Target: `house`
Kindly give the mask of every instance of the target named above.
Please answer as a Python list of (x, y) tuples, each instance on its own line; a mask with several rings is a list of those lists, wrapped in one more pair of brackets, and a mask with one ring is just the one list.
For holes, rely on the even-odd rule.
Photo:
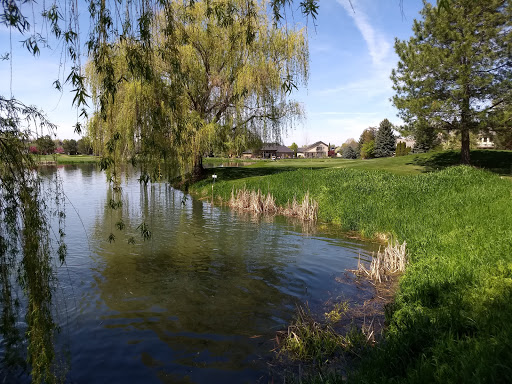
[(285, 146), (277, 144), (266, 144), (259, 150), (263, 158), (294, 158), (294, 152), (289, 148)]
[(495, 143), (494, 145), (492, 134), (486, 133), (480, 133), (477, 139), (477, 143), (476, 147), (479, 149), (494, 149), (495, 147)]
[(247, 150), (242, 153), (242, 158), (248, 159), (252, 158), (256, 158), (258, 157), (266, 159), (271, 158), (269, 159), (276, 158), (294, 158), (294, 152), (286, 146), (275, 144), (269, 143), (271, 144), (264, 144), (262, 148), (254, 151), (250, 150)]
[(310, 158), (323, 158), (328, 156), (329, 150), (329, 146), (321, 141), (320, 141), (308, 146), (298, 148), (297, 153), (297, 157)]
[(252, 150), (247, 150), (242, 153), (242, 158), (245, 159), (250, 159), (255, 157)]
[(406, 143), (406, 147), (413, 148), (415, 144), (415, 140), (414, 137), (410, 136), (406, 136), (408, 137), (400, 137), (396, 138), (396, 144), (398, 144), (400, 142), (404, 142)]

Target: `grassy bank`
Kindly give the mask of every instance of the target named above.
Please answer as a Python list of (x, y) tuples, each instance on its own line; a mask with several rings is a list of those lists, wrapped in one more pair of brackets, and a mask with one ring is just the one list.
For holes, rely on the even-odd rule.
[[(229, 170), (220, 173), (214, 188), (215, 198), (229, 199), (232, 188), (260, 189), (264, 193), (273, 193), (277, 204), (284, 204), (295, 196), (301, 200), (307, 190), (319, 205), (318, 220), (339, 224), (344, 230), (358, 231), (369, 238), (377, 233), (387, 233), (408, 244), (411, 264), (400, 282), (400, 288), (392, 307), (386, 338), (363, 363), (352, 379), (357, 382), (506, 382), (510, 376), (512, 356), (510, 345), (512, 338), (512, 185), (510, 181), (487, 171), (459, 165), (436, 172), (407, 176), (372, 170), (341, 168), (299, 169), (264, 173), (261, 168), (246, 178), (235, 172), (229, 178)], [(211, 179), (191, 186), (192, 192), (211, 197)], [(453, 155), (444, 153), (445, 159)]]
[(68, 164), (94, 163), (99, 161), (99, 156), (81, 155), (74, 155), (56, 154), (54, 155), (36, 155), (36, 162), (41, 163), (47, 163)]
[[(400, 175), (415, 175), (428, 172), (437, 171), (459, 164), (460, 158), (460, 151), (443, 151), (420, 154), (412, 154), (407, 156), (360, 160), (351, 160), (339, 158), (315, 159), (281, 159), (276, 161), (264, 160), (251, 160), (235, 159), (239, 163), (250, 161), (251, 165), (235, 170), (225, 170), (219, 169), (215, 171), (228, 179), (236, 179), (254, 176), (259, 176), (300, 169), (350, 168), (354, 169), (388, 171)], [(512, 151), (476, 150), (472, 150), (471, 157), (473, 166), (487, 170), (512, 179)], [(203, 162), (213, 164), (220, 164), (232, 162), (232, 159), (218, 158), (205, 158)]]

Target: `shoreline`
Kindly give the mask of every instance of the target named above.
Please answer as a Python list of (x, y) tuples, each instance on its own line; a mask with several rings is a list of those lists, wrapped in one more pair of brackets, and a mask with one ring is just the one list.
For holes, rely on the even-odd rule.
[[(492, 380), (500, 377), (498, 366), (508, 361), (505, 340), (512, 338), (512, 285), (506, 282), (512, 279), (512, 242), (508, 241), (512, 236), (512, 197), (510, 193), (510, 181), (490, 172), (466, 166), (456, 166), (432, 173), (404, 176), (376, 170), (336, 169), (300, 169), (277, 172), (262, 172), (258, 169), (240, 171), (214, 170), (220, 174), (213, 188), (213, 200), (228, 201), (233, 190), (245, 189), (273, 195), (276, 205), (283, 205), (295, 196), (300, 201), (308, 190), (319, 205), (318, 218), (320, 222), (332, 223), (348, 233), (357, 233), (359, 238), (392, 238), (401, 241), (407, 240), (412, 264), (402, 276), (392, 304), (385, 310), (388, 321), (385, 343), (373, 348), (351, 374), (357, 381), (375, 381), (405, 379), (414, 382), (428, 381), (435, 382), (442, 376), (445, 383), (477, 377)], [(212, 198), (212, 184), (210, 180), (203, 180), (189, 186), (189, 193), (201, 197)], [(464, 371), (460, 367), (471, 363), (472, 369)], [(477, 353), (476, 346), (485, 350), (485, 354)], [(503, 340), (498, 345), (492, 340)]]

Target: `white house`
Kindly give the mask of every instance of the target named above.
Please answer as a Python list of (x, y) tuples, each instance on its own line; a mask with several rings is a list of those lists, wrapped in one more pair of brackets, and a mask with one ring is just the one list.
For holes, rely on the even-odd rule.
[(407, 147), (413, 148), (415, 144), (415, 140), (414, 137), (410, 136), (406, 136), (408, 137), (400, 137), (396, 138), (396, 144), (398, 144), (400, 142), (405, 142)]
[(311, 145), (299, 148), (298, 147), (297, 153), (297, 157), (312, 158), (319, 158), (328, 157), (329, 148), (328, 145), (321, 141), (319, 141)]
[(492, 134), (481, 133), (478, 135), (477, 142), (477, 148), (480, 149), (491, 149), (495, 148), (495, 143), (494, 145)]

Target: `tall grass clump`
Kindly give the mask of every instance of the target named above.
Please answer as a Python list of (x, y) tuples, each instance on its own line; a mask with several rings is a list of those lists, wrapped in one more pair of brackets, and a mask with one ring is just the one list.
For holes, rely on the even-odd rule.
[(290, 358), (305, 361), (311, 361), (318, 365), (322, 365), (336, 353), (340, 353), (345, 349), (346, 345), (344, 337), (335, 332), (331, 325), (318, 322), (313, 317), (308, 307), (299, 307), (297, 313), (295, 321), (288, 327), (287, 331), (277, 335), (281, 353), (287, 353)]
[[(228, 200), (233, 187), (272, 193), (277, 205), (284, 206), (296, 196), (300, 200), (308, 190), (311, 198), (318, 202), (318, 220), (337, 224), (344, 230), (358, 232), (367, 238), (383, 232), (400, 242), (407, 241), (409, 263), (405, 273), (401, 278), (398, 292), (388, 312), (388, 326), (385, 338), (353, 377), (354, 381), (375, 382), (506, 382), (512, 375), (512, 268), (512, 183), (492, 173), (465, 166), (456, 166), (437, 172), (406, 177), (385, 172), (350, 169), (334, 169), (300, 170), (219, 182), (215, 186), (215, 195)], [(195, 192), (209, 191), (208, 184), (192, 186)]]
[(236, 191), (232, 189), (230, 198), (227, 205), (236, 210), (258, 214), (274, 215), (279, 214), (291, 217), (295, 217), (307, 221), (315, 221), (317, 217), (318, 207), (318, 203), (309, 197), (309, 190), (305, 195), (302, 203), (298, 203), (295, 196), (294, 196), (291, 204), (289, 200), (285, 206), (278, 206), (273, 195), (269, 192), (265, 195), (259, 188), (257, 191), (249, 190), (245, 187)]
[(405, 241), (402, 245), (397, 242), (395, 244), (391, 243), (386, 246), (382, 252), (380, 250), (375, 254), (372, 255), (368, 268), (359, 257), (357, 270), (352, 270), (359, 276), (363, 275), (376, 282), (381, 283), (383, 279), (387, 279), (389, 277), (405, 271), (406, 266), (408, 263), (407, 258), (406, 243)]

